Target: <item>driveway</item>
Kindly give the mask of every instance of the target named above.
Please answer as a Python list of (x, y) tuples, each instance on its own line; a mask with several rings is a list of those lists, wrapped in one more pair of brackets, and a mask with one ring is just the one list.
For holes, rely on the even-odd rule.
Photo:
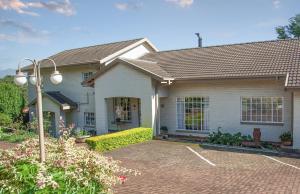
[(121, 160), (123, 166), (138, 170), (143, 174), (135, 177), (133, 176), (128, 177), (128, 181), (121, 185), (115, 187), (115, 193), (133, 194), (138, 193), (161, 193), (165, 194), (186, 193), (259, 193), (300, 193), (300, 159), (280, 157), (272, 157), (256, 154), (250, 154), (221, 151), (209, 150), (201, 148), (196, 144), (191, 144), (153, 140), (145, 143), (129, 146), (125, 148), (119, 149), (106, 154), (117, 160)]

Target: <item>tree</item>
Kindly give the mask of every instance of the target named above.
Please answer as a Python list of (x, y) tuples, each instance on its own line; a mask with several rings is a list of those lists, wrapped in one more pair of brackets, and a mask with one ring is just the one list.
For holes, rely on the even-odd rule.
[(0, 78), (0, 113), (3, 113), (10, 116), (13, 119), (17, 118), (20, 114), (22, 109), (24, 106), (26, 102), (24, 96), (24, 89), (23, 89), (19, 87), (14, 84), (11, 77), (7, 77), (2, 80)]
[(300, 14), (297, 14), (296, 16), (289, 19), (289, 24), (285, 26), (279, 26), (275, 28), (278, 35), (277, 38), (280, 39), (297, 38), (299, 39), (300, 37)]

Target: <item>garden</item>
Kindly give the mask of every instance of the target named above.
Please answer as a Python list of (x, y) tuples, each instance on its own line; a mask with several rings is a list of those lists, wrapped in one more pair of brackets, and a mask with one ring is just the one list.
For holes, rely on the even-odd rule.
[[(139, 128), (108, 135), (92, 137), (87, 140), (92, 149), (87, 146), (78, 146), (74, 140), (87, 134), (75, 130), (73, 125), (66, 127), (62, 119), (59, 124), (59, 138), (54, 138), (47, 134), (45, 143), (46, 151), (46, 162), (40, 163), (39, 143), (37, 132), (37, 121), (33, 118), (30, 123), (24, 112), (24, 108), (27, 103), (26, 89), (15, 86), (12, 76), (0, 80), (0, 90), (5, 92), (0, 92), (0, 141), (13, 143), (14, 146), (6, 150), (0, 150), (0, 193), (62, 193), (66, 194), (81, 193), (113, 193), (112, 189), (114, 185), (124, 183), (129, 175), (140, 175), (138, 171), (122, 167), (119, 161), (116, 161), (109, 157), (103, 156), (100, 152), (152, 139), (152, 129)], [(44, 127), (46, 132), (50, 133), (49, 129), (50, 121), (46, 113), (44, 116)]]
[(250, 135), (243, 135), (239, 132), (234, 134), (221, 132), (220, 127), (217, 132), (213, 132), (211, 134), (210, 133), (206, 142), (210, 144), (215, 144), (229, 146), (245, 147), (262, 149), (269, 150), (275, 150), (279, 151), (286, 146), (291, 146), (292, 144), (292, 133), (289, 131), (283, 133), (278, 137), (281, 139), (281, 143), (267, 142), (261, 141), (261, 132), (259, 128), (255, 128), (254, 127), (252, 136)]

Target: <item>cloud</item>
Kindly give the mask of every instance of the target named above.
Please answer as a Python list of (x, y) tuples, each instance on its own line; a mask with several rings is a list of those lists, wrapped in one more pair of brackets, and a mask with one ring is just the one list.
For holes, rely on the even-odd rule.
[(274, 8), (278, 9), (280, 6), (280, 2), (281, 4), (280, 0), (273, 0), (273, 2), (272, 3)]
[(33, 12), (23, 10), (26, 9), (29, 7), (26, 2), (25, 3), (19, 0), (0, 0), (0, 9), (7, 10), (13, 10), (20, 14), (25, 14), (35, 16), (39, 15), (38, 14)]
[(169, 3), (175, 4), (183, 8), (186, 8), (191, 6), (194, 2), (193, 0), (164, 0)]
[(34, 43), (41, 43), (46, 41), (49, 34), (49, 32), (44, 30), (45, 31), (38, 30), (29, 25), (25, 23), (19, 23), (13, 20), (2, 19), (1, 21), (0, 19), (0, 29), (6, 29), (7, 31), (11, 31), (14, 33), (0, 33), (0, 41), (9, 41), (21, 43), (29, 43), (27, 42)]
[(131, 10), (137, 10), (141, 8), (142, 7), (142, 3), (140, 2), (119, 2), (114, 4), (115, 8), (122, 11)]
[(34, 16), (38, 16), (39, 14), (35, 12), (29, 11), (28, 10), (28, 9), (33, 8), (38, 8), (38, 9), (42, 8), (61, 14), (68, 16), (74, 15), (76, 12), (70, 1), (70, 0), (51, 1), (47, 2), (40, 1), (34, 2), (24, 2), (20, 0), (0, 0), (0, 9), (7, 10), (11, 10), (15, 11), (20, 14), (25, 14)]

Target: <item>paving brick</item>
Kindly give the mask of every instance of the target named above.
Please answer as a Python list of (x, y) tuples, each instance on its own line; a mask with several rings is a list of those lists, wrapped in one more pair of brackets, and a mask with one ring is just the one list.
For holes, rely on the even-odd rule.
[[(206, 158), (216, 164), (216, 167), (211, 166), (186, 148), (187, 144), (159, 141), (158, 140), (130, 146), (106, 154), (116, 159), (121, 161), (123, 166), (130, 168), (139, 170), (142, 174), (139, 176), (129, 176), (127, 182), (114, 188), (115, 193), (125, 194), (144, 193), (173, 193), (171, 194), (184, 193), (188, 194), (197, 193), (255, 193), (300, 193), (300, 170), (283, 165), (258, 154), (236, 153), (232, 152), (209, 150), (205, 150), (194, 144), (189, 146)], [(300, 167), (300, 159), (277, 157), (275, 158), (279, 160)]]

